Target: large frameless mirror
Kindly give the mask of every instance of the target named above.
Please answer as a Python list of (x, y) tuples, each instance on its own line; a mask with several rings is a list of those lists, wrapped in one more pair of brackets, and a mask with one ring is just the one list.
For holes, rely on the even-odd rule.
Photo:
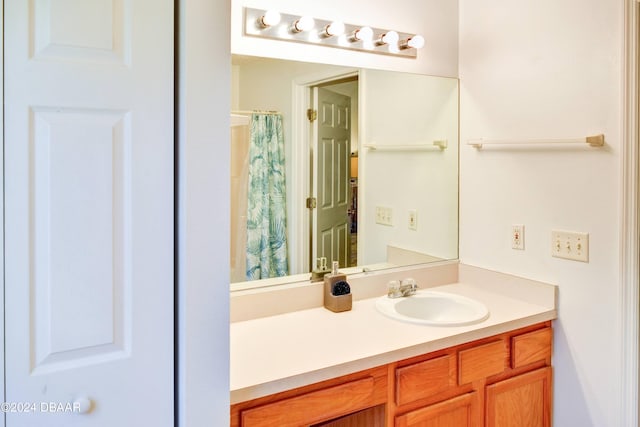
[(312, 270), (321, 270), (338, 260), (342, 271), (351, 273), (458, 258), (458, 79), (243, 56), (234, 56), (232, 66), (231, 157), (231, 290), (310, 279)]

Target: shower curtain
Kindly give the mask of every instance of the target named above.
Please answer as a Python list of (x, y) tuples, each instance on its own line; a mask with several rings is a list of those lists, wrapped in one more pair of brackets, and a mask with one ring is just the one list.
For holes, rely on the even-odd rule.
[(284, 144), (282, 125), (282, 116), (278, 114), (254, 113), (251, 119), (251, 129), (249, 153), (248, 203), (247, 210), (246, 281), (288, 275), (288, 266), (286, 232), (286, 202)]

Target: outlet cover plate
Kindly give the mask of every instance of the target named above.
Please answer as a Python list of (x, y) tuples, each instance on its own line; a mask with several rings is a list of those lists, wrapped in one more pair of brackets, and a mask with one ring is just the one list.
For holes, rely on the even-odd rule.
[(520, 224), (512, 224), (511, 240), (512, 244), (512, 249), (524, 250), (524, 225)]
[(417, 211), (416, 209), (412, 209), (408, 211), (408, 228), (411, 230), (417, 230)]
[(552, 256), (565, 259), (579, 261), (587, 263), (589, 262), (589, 234), (584, 232), (577, 232), (557, 230), (552, 230), (551, 243), (551, 248)]

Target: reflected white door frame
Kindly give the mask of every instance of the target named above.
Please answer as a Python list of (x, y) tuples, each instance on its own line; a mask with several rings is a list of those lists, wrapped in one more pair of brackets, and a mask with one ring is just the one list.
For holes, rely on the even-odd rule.
[(640, 77), (638, 61), (640, 54), (639, 32), (640, 22), (640, 8), (637, 0), (626, 0), (625, 5), (626, 34), (625, 40), (624, 88), (623, 92), (624, 102), (622, 158), (622, 212), (620, 236), (621, 246), (621, 291), (620, 295), (621, 321), (621, 340), (622, 344), (621, 359), (621, 425), (629, 426), (638, 425), (638, 411), (639, 401), (638, 386), (640, 372), (638, 368), (639, 359), (640, 285), (640, 232), (639, 228), (640, 218), (639, 202), (640, 198), (640, 150), (638, 138), (638, 130), (640, 109), (638, 108), (640, 84)]
[(353, 68), (337, 73), (333, 71), (324, 71), (297, 78), (292, 82), (292, 140), (300, 143), (292, 144), (291, 159), (291, 172), (293, 176), (301, 178), (291, 181), (290, 191), (292, 196), (287, 208), (287, 213), (289, 242), (290, 271), (299, 272), (309, 271), (310, 249), (310, 229), (311, 221), (309, 210), (306, 206), (306, 199), (311, 193), (311, 180), (308, 172), (311, 162), (312, 127), (306, 115), (311, 102), (310, 88), (332, 81), (353, 77), (359, 77), (359, 69)]

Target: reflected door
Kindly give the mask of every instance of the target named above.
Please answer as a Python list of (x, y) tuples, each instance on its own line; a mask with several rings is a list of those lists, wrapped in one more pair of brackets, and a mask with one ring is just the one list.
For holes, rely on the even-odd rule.
[(316, 148), (316, 184), (317, 208), (315, 212), (315, 225), (313, 239), (315, 243), (315, 257), (325, 257), (330, 261), (338, 261), (341, 267), (349, 265), (350, 236), (348, 211), (350, 195), (349, 180), (349, 168), (351, 128), (351, 99), (347, 96), (336, 93), (324, 88), (314, 88), (315, 109), (319, 112), (316, 122), (317, 143)]

